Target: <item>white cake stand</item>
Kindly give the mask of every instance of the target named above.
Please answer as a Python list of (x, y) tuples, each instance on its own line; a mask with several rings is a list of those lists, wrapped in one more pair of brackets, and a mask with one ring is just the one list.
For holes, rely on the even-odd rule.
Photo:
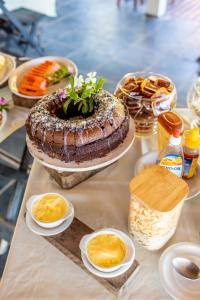
[(133, 144), (135, 136), (134, 127), (134, 121), (130, 120), (129, 132), (123, 142), (119, 146), (103, 157), (99, 158), (93, 159), (89, 161), (79, 162), (81, 163), (72, 162), (66, 163), (58, 159), (49, 157), (48, 155), (39, 150), (27, 136), (26, 141), (27, 139), (27, 145), (32, 156), (40, 163), (46, 167), (56, 170), (58, 172), (82, 172), (91, 171), (103, 168), (115, 162), (125, 155), (128, 150), (130, 149)]

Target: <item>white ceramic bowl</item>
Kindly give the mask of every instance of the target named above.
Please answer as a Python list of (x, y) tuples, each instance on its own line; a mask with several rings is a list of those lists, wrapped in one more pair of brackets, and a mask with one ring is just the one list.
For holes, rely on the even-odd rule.
[[(34, 195), (30, 197), (26, 204), (26, 207), (28, 212), (34, 221), (40, 226), (44, 228), (53, 228), (58, 226), (62, 224), (65, 220), (69, 218), (73, 215), (74, 209), (72, 203), (66, 199), (61, 195), (57, 193), (46, 193), (44, 194)], [(69, 208), (65, 216), (62, 218), (56, 221), (52, 222), (43, 222), (39, 221), (33, 216), (32, 211), (32, 210), (34, 203), (46, 195), (57, 195), (64, 199), (66, 203), (68, 208)]]
[[(111, 228), (107, 229), (103, 229), (95, 232), (91, 234), (85, 235), (81, 240), (79, 246), (81, 250), (86, 256), (90, 264), (98, 270), (102, 272), (111, 272), (115, 271), (121, 267), (129, 264), (134, 261), (135, 255), (135, 248), (133, 242), (128, 235), (127, 235), (121, 231), (114, 229)], [(100, 267), (94, 264), (90, 259), (87, 252), (88, 244), (89, 241), (96, 236), (103, 234), (113, 234), (123, 241), (126, 247), (126, 253), (124, 258), (123, 261), (119, 264), (113, 267), (107, 268)]]
[(3, 109), (0, 113), (2, 113), (2, 121), (0, 125), (0, 130), (2, 130), (7, 120), (7, 112), (4, 110)]
[[(22, 64), (13, 71), (10, 76), (8, 84), (10, 89), (12, 93), (18, 96), (29, 99), (39, 99), (43, 97), (44, 96), (30, 96), (22, 94), (18, 91), (19, 86), (20, 82), (25, 74), (26, 73), (31, 69), (39, 64), (43, 63), (47, 60), (52, 60), (57, 62), (62, 65), (66, 66), (70, 72), (71, 73), (76, 77), (77, 77), (78, 73), (78, 69), (75, 63), (72, 61), (64, 57), (51, 56), (47, 56), (45, 57), (41, 57), (34, 59), (33, 59)], [(51, 94), (56, 91), (60, 88), (64, 88), (69, 82), (68, 77), (62, 79), (59, 83), (50, 86), (49, 85), (47, 94)]]
[(6, 83), (11, 73), (15, 70), (16, 66), (16, 59), (14, 57), (1, 52), (0, 53), (0, 54), (4, 56), (6, 60), (6, 62), (5, 66), (0, 72), (0, 86), (4, 86)]

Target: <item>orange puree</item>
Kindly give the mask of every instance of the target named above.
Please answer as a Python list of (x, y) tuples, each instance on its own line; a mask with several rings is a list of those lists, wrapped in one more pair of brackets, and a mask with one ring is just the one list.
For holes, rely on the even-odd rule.
[(107, 268), (113, 267), (121, 263), (125, 256), (126, 252), (126, 248), (124, 242), (114, 234), (103, 234), (103, 233), (96, 236), (89, 241), (88, 244), (87, 250), (88, 256), (91, 261), (91, 262), (100, 267)]
[(47, 223), (56, 221), (64, 217), (67, 212), (68, 208), (66, 202), (63, 198), (58, 195), (54, 194), (47, 194), (38, 200), (33, 204), (32, 213), (35, 219), (42, 222), (46, 222)]

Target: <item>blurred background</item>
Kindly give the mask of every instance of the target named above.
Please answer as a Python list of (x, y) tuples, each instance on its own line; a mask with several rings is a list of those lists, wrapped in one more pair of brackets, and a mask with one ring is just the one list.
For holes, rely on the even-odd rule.
[[(11, 1), (0, 1), (0, 47), (1, 51), (19, 57), (34, 57), (50, 55), (63, 56), (70, 58), (78, 65), (79, 73), (85, 74), (91, 71), (95, 71), (106, 78), (105, 88), (113, 92), (117, 83), (125, 73), (143, 70), (153, 71), (170, 77), (177, 87), (178, 97), (177, 106), (182, 107), (186, 106), (186, 100), (188, 89), (200, 73), (200, 0), (194, 0), (97, 0), (47, 0), (37, 1), (19, 0)], [(13, 197), (14, 187), (10, 182), (17, 176), (13, 169), (17, 169), (21, 160), (25, 143), (25, 131), (23, 127), (0, 144), (0, 218), (4, 219), (9, 205)], [(15, 217), (9, 230), (8, 244), (1, 245), (2, 251), (0, 258), (0, 274), (3, 269), (9, 247), (9, 241), (12, 235), (16, 219)], [(28, 175), (20, 172), (25, 186)], [(13, 157), (13, 162), (5, 158), (7, 152)], [(19, 203), (23, 195), (18, 195)], [(1, 236), (3, 229), (0, 228)]]

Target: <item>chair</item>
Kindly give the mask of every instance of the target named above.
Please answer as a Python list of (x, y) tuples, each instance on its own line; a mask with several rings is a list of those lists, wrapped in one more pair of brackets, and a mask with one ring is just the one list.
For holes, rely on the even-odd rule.
[[(137, 10), (139, 4), (140, 6), (140, 4), (143, 5), (144, 4), (144, 0), (132, 0), (133, 2), (134, 11), (135, 10)], [(121, 0), (117, 0), (117, 4), (119, 8), (121, 4)], [(124, 0), (127, 1), (129, 0)]]
[[(7, 35), (5, 50), (8, 52), (10, 42), (15, 40), (20, 47), (23, 52), (20, 54), (21, 56), (26, 55), (26, 53), (28, 46), (32, 46), (41, 56), (43, 54), (43, 50), (40, 45), (39, 37), (37, 34), (37, 26), (38, 22), (44, 15), (22, 8), (11, 12), (5, 7), (4, 0), (0, 0), (0, 8), (4, 14), (0, 16), (0, 29), (4, 31)], [(16, 54), (11, 51), (9, 53), (12, 54)]]

